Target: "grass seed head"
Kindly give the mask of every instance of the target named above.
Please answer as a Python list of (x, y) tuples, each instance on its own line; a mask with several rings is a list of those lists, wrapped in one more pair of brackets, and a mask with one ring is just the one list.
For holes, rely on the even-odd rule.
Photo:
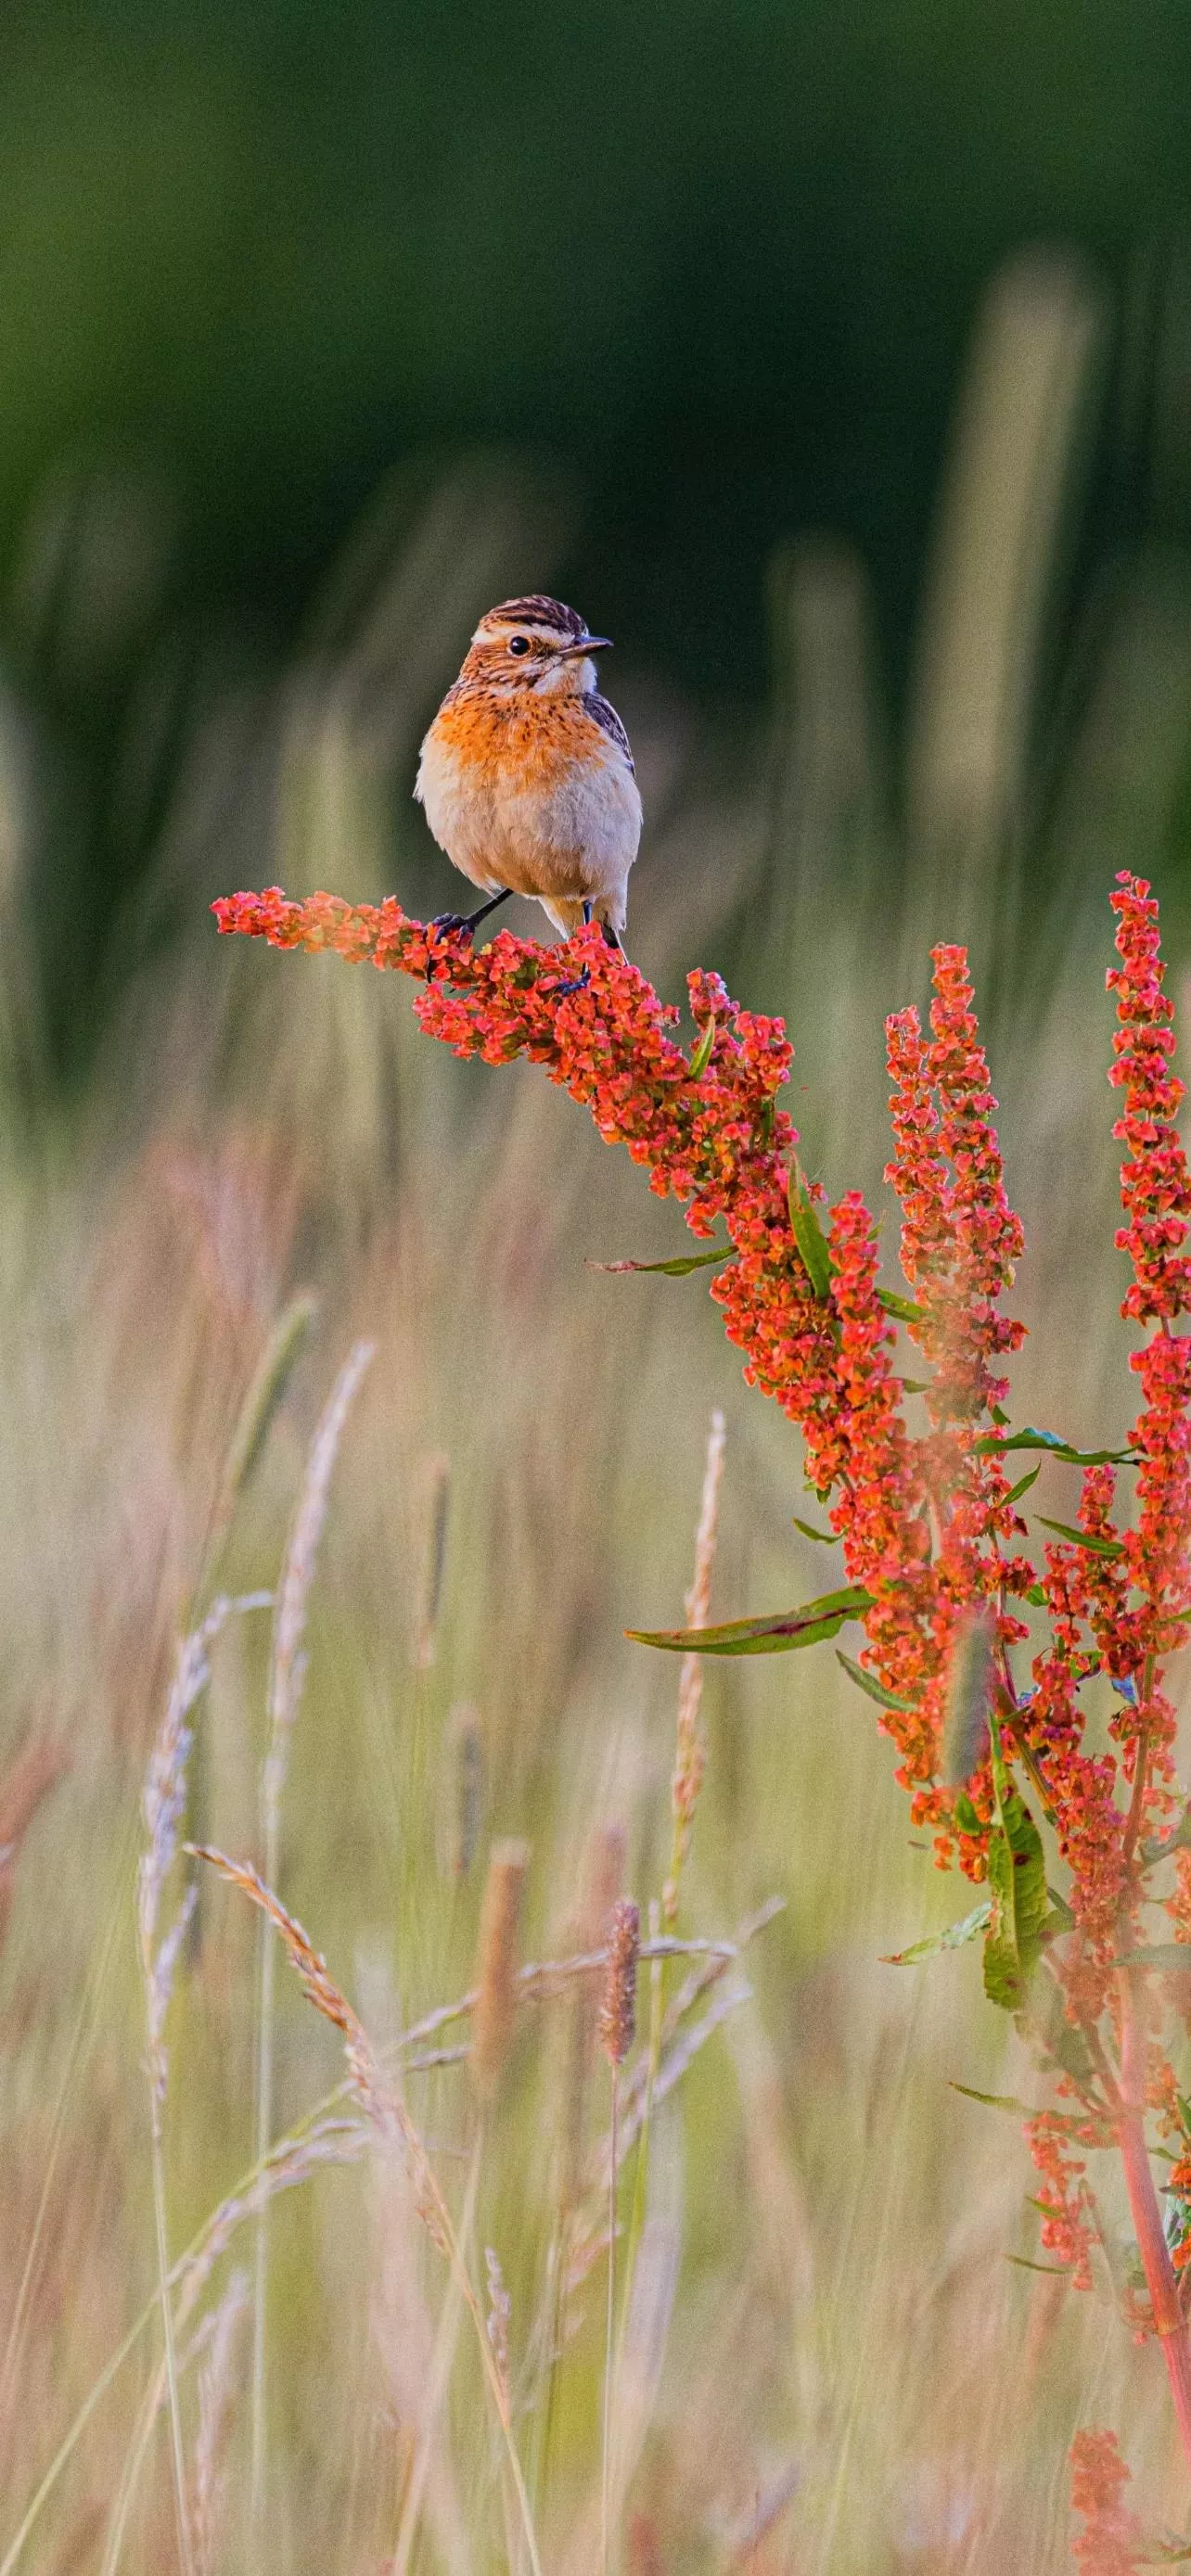
[(599, 2024), (600, 2041), (612, 2067), (617, 2068), (625, 2061), (635, 2036), (636, 1982), (640, 1942), (639, 1907), (630, 1899), (620, 1899), (612, 1913)]
[(470, 2064), (473, 2087), (482, 2103), (494, 2096), (511, 2046), (515, 2021), (518, 1928), (529, 1847), (521, 1840), (509, 1840), (493, 1846), (482, 1903), (476, 1977), (478, 1998), (473, 2018)]

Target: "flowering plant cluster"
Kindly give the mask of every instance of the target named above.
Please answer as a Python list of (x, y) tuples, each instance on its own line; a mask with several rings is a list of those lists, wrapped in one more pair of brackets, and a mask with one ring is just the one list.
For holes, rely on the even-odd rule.
[[(1124, 1222), (1115, 1239), (1132, 1272), (1121, 1311), (1144, 1335), (1131, 1360), (1140, 1400), (1127, 1451), (1081, 1453), (1054, 1432), (1010, 1426), (1006, 1367), (1025, 1330), (1004, 1308), (1024, 1238), (1008, 1203), (965, 950), (937, 947), (929, 1028), (909, 1009), (887, 1023), (893, 1150), (886, 1176), (901, 1203), (903, 1292), (881, 1286), (874, 1218), (855, 1191), (832, 1207), (796, 1162), (797, 1134), (778, 1102), (793, 1055), (780, 1021), (740, 1009), (713, 973), (689, 976), (694, 1045), (679, 1045), (676, 1012), (593, 927), (553, 952), (502, 934), (478, 954), (461, 934), (410, 921), (397, 906), (239, 893), (214, 906), (220, 929), (400, 969), (424, 983), (414, 1007), (425, 1032), (494, 1065), (528, 1055), (648, 1171), (651, 1190), (682, 1202), (690, 1230), (715, 1248), (659, 1268), (715, 1267), (712, 1290), (751, 1383), (776, 1400), (803, 1435), (807, 1475), (842, 1546), (845, 1584), (774, 1616), (651, 1636), (647, 1643), (698, 1654), (788, 1651), (860, 1622), (864, 1644), (845, 1669), (877, 1705), (918, 1825), (932, 1832), (937, 1865), (957, 1868), (983, 1892), (959, 1933), (984, 1939), (988, 1997), (1012, 2013), (1053, 2080), (1050, 2106), (1027, 2117), (1045, 2250), (1082, 2290), (1106, 2269), (1134, 2333), (1158, 2337), (1191, 2468), (1191, 2353), (1179, 2279), (1191, 2280), (1191, 2111), (1172, 2064), (1191, 1972), (1191, 1809), (1176, 1790), (1165, 1664), (1191, 1633), (1191, 1336), (1177, 1327), (1191, 1308), (1191, 1178), (1175, 1120), (1182, 1095), (1159, 949), (1158, 909), (1146, 881), (1125, 875), (1116, 888), (1115, 1060)], [(1119, 2501), (1125, 2472), (1108, 2435), (1083, 2435), (1075, 2464), (1081, 2563), (1108, 2569), (1135, 2563), (1135, 2524)], [(1077, 1516), (1033, 1548), (1022, 1506), (1047, 1454), (1082, 1471)], [(1106, 2148), (1121, 2155), (1138, 2249), (1123, 2265), (1103, 2223), (1087, 2159)], [(1113, 1701), (1105, 1750), (1090, 1748), (1087, 1685), (1096, 1679)], [(911, 1386), (893, 1364), (899, 1326), (922, 1355)], [(1151, 2158), (1172, 2157), (1163, 2218)], [(1157, 1905), (1168, 1918), (1169, 1939), (1147, 1935), (1145, 1911)]]

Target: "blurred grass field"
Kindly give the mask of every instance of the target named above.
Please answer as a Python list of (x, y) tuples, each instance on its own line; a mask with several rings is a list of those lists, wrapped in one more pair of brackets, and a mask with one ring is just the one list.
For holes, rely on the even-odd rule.
[[(683, 1228), (531, 1067), (458, 1066), (419, 1035), (399, 981), (216, 941), (205, 903), (240, 883), (446, 901), (403, 795), (419, 726), (476, 611), (505, 588), (551, 578), (567, 495), (500, 458), (377, 502), (291, 665), (190, 692), (183, 726), (151, 670), (125, 752), (122, 791), (155, 807), (154, 872), (119, 924), (103, 1042), (68, 1098), (44, 1085), (27, 849), (39, 804), (68, 792), (13, 702), (0, 717), (5, 1119), (0, 1126), (0, 1368), (10, 1468), (0, 1483), (0, 1598), (8, 1650), (3, 1753), (60, 1741), (69, 1762), (3, 1860), (0, 2569), (156, 2571), (176, 2563), (165, 2409), (140, 2443), (161, 2333), (154, 2315), (85, 2424), (14, 2557), (28, 2501), (156, 2281), (134, 1894), (143, 1767), (193, 1600), (239, 1405), (286, 1300), (309, 1290), (319, 1317), (235, 1518), (219, 1580), (237, 1593), (275, 1586), (314, 1424), (355, 1338), (376, 1344), (336, 1462), (282, 1817), (278, 1884), (380, 2042), (470, 1986), (489, 1847), (526, 1838), (525, 1959), (568, 1954), (615, 1831), (642, 1915), (667, 1875), (677, 1670), (621, 1633), (681, 1619), (712, 1409), (727, 1421), (714, 1613), (770, 1609), (826, 1589), (836, 1559), (791, 1526), (809, 1516), (796, 1435), (742, 1381), (702, 1282), (603, 1276), (589, 1263), (684, 1249)], [(967, 1907), (914, 1841), (874, 1714), (826, 1649), (706, 1672), (707, 1773), (682, 1890), (681, 1933), (716, 1938), (780, 1896), (734, 1976), (748, 1983), (654, 2118), (638, 2276), (619, 2367), (618, 2568), (838, 2576), (1057, 2570), (1068, 2562), (1065, 2450), (1080, 2421), (1118, 2423), (1151, 2520), (1185, 2525), (1157, 2355), (1133, 2346), (1108, 2293), (1077, 2301), (1035, 2259), (1030, 2170), (1015, 2121), (955, 2094), (952, 2081), (1036, 2098), (1025, 2052), (984, 2004), (973, 1952), (903, 1971), (882, 1960)], [(1113, 1225), (1107, 895), (1115, 867), (1146, 862), (1178, 817), (1191, 706), (1191, 576), (1176, 558), (1125, 563), (1058, 751), (1036, 722), (1101, 315), (1067, 264), (1029, 262), (998, 281), (972, 357), (904, 730), (886, 717), (861, 563), (824, 543), (788, 549), (773, 566), (774, 699), (765, 740), (719, 740), (630, 663), (617, 695), (636, 744), (650, 830), (633, 888), (630, 952), (670, 998), (693, 963), (719, 966), (744, 1002), (786, 1012), (796, 1049), (791, 1106), (816, 1175), (882, 1197), (884, 1012), (926, 993), (931, 940), (972, 939), (1013, 1200), (1027, 1224), (1013, 1418), (1097, 1442), (1120, 1436), (1132, 1412)], [(278, 2198), (268, 2224), (266, 2516), (249, 2527), (250, 2328), (232, 2347), (224, 2510), (209, 2566), (270, 2576), (358, 2576), (392, 2566), (420, 2448), (428, 2484), (408, 2563), (457, 2575), (517, 2562), (476, 2355), (460, 2337), (442, 2416), (425, 2432), (446, 2272), (393, 2179), (358, 2159)], [(610, 2112), (603, 2060), (577, 2090), (573, 1994), (526, 2006), (484, 2137), (468, 2248), (477, 2280), (492, 2246), (509, 2293), (514, 2420), (548, 2570), (598, 2565), (603, 2262), (560, 2307), (553, 2274), (568, 2157), (596, 2158)], [(170, 2013), (169, 2244), (178, 2254), (252, 2164), (256, 1926), (243, 1902), (211, 1885)], [(256, 1612), (223, 1630), (199, 1718), (202, 1833), (234, 1855), (258, 1855), (269, 1620)], [(275, 2114), (281, 2132), (340, 2080), (336, 2047), (278, 1963)], [(465, 2065), (409, 2074), (408, 2101), (458, 2211), (477, 2127)], [(52, 615), (75, 636), (100, 616), (102, 548), (60, 560)], [(1071, 1471), (1048, 1463), (1030, 1503), (1071, 1518)], [(204, 2294), (208, 2314), (254, 2242), (244, 2226)], [(197, 2442), (202, 2349), (182, 2373), (183, 2430)]]

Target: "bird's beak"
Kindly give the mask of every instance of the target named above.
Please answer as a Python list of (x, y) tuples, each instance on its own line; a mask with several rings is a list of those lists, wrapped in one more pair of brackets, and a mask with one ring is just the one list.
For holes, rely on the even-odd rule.
[(579, 658), (601, 650), (610, 648), (612, 639), (598, 636), (588, 636), (580, 640), (559, 648), (557, 658)]

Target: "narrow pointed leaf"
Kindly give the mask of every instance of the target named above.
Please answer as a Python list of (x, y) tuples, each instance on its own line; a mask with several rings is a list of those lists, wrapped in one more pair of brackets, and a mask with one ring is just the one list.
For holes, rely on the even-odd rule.
[(816, 1542), (830, 1545), (835, 1543), (836, 1533), (829, 1531), (821, 1531), (796, 1515), (793, 1518), (793, 1526), (806, 1538)]
[(845, 1619), (856, 1617), (871, 1605), (872, 1597), (862, 1586), (848, 1586), (785, 1612), (700, 1628), (689, 1628), (668, 1632), (625, 1631), (630, 1640), (673, 1652), (735, 1656), (784, 1652), (834, 1637)]
[(1048, 1903), (1042, 1842), (1032, 1817), (1004, 1764), (997, 1723), (990, 1715), (990, 1751), (999, 1825), (988, 1846), (988, 1874), (992, 1912), (984, 1956), (985, 1994), (1001, 2008), (1017, 2014), (1025, 2007), (1030, 1980), (1041, 1956)]
[(693, 1050), (690, 1060), (690, 1072), (693, 1079), (699, 1079), (705, 1071), (711, 1055), (715, 1040), (717, 1024), (713, 1013)]
[(917, 1964), (926, 1959), (964, 1945), (987, 1929), (991, 1912), (991, 1900), (986, 1900), (962, 1920), (924, 1938), (900, 1953), (883, 1955), (881, 1963), (901, 1966)]
[(851, 1680), (871, 1699), (884, 1708), (899, 1713), (910, 1713), (914, 1703), (897, 1696), (890, 1691), (874, 1676), (837, 1647), (837, 1659)]
[(1052, 1530), (1071, 1543), (1082, 1547), (1104, 1558), (1119, 1558), (1126, 1553), (1122, 1543), (1099, 1535), (1089, 1534), (1077, 1527), (1037, 1515), (1040, 1525)]
[(1005, 1499), (1008, 1504), (1014, 1504), (1030, 1489), (1037, 1480), (1041, 1472), (1041, 1461), (1039, 1464), (1025, 1474), (1010, 1490)]
[(949, 2089), (984, 2106), (997, 2108), (1022, 2117), (1031, 2118), (1035, 2116), (1034, 2110), (1017, 2096), (986, 2092), (952, 2080)]
[(693, 1255), (680, 1256), (654, 1261), (627, 1259), (611, 1262), (588, 1261), (585, 1266), (595, 1271), (611, 1275), (633, 1273), (652, 1274), (670, 1277), (684, 1277), (700, 1269), (725, 1262), (732, 1257), (731, 1247), (724, 1247)]
[(1028, 1425), (1020, 1432), (1006, 1436), (996, 1433), (983, 1436), (973, 1444), (977, 1454), (1037, 1450), (1045, 1451), (1063, 1462), (1087, 1466), (1109, 1463), (1135, 1463), (1136, 1452), (1130, 1449), (1087, 1451), (1079, 1450), (1059, 1435)]
[(880, 1304), (891, 1317), (909, 1324), (920, 1323), (926, 1319), (926, 1309), (921, 1305), (888, 1289), (878, 1288), (876, 1293)]
[(831, 1266), (828, 1245), (796, 1157), (790, 1165), (788, 1196), (790, 1219), (796, 1244), (816, 1296), (825, 1300), (830, 1290)]

